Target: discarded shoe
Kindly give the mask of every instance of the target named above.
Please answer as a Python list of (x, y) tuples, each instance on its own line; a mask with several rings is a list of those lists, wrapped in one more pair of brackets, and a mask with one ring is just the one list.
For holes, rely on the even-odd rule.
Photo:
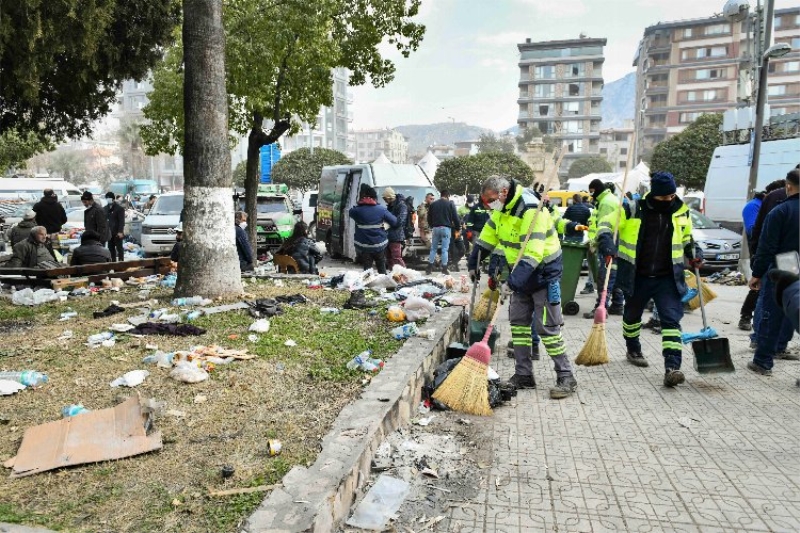
[(551, 399), (562, 399), (569, 396), (577, 389), (578, 385), (577, 381), (572, 374), (567, 376), (559, 377), (557, 379), (556, 385), (550, 389), (550, 395)]
[(352, 291), (349, 300), (342, 306), (346, 309), (364, 309), (370, 307), (369, 303), (367, 301), (363, 290), (359, 289), (359, 290)]
[(536, 388), (535, 380), (533, 376), (524, 376), (515, 374), (507, 381), (517, 389), (531, 389)]
[(116, 305), (112, 304), (102, 311), (97, 312), (93, 312), (93, 318), (101, 318), (111, 316), (115, 314), (121, 313), (125, 311), (125, 309)]
[(772, 369), (766, 369), (762, 367), (756, 363), (752, 361), (747, 363), (747, 368), (752, 371), (758, 374), (765, 376), (772, 376)]
[(685, 382), (685, 377), (683, 373), (679, 370), (675, 369), (669, 369), (665, 372), (664, 381), (664, 386), (669, 387), (674, 387)]
[(640, 367), (648, 367), (650, 363), (646, 360), (641, 352), (637, 352), (627, 351), (626, 357), (629, 362), (635, 366)]

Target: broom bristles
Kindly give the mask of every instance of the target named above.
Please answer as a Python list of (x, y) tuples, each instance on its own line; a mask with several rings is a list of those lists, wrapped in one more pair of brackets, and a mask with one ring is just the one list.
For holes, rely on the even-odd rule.
[(489, 404), (487, 380), (488, 365), (469, 356), (464, 356), (434, 393), (433, 398), (443, 403), (454, 410), (471, 414), (485, 416), (493, 414)]
[[(701, 280), (699, 290), (701, 291), (704, 305), (706, 305), (718, 296), (707, 284)], [(700, 306), (700, 296), (696, 296), (689, 301), (687, 305), (692, 310), (697, 310)], [(697, 289), (697, 281), (695, 275), (686, 275), (686, 282), (688, 287)]]
[(605, 323), (595, 323), (586, 342), (576, 358), (575, 362), (577, 365), (590, 366), (605, 364), (609, 363), (609, 357), (606, 339)]

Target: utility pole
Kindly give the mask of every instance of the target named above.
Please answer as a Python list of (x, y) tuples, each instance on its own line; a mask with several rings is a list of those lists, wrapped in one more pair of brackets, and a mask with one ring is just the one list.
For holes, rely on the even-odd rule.
[(769, 47), (772, 37), (774, 10), (774, 0), (766, 0), (766, 19), (764, 23), (763, 45), (758, 47), (759, 53), (756, 59), (759, 63), (759, 78), (757, 90), (756, 112), (751, 162), (746, 200), (750, 199), (755, 195), (760, 157), (765, 105), (768, 91), (767, 81), (768, 73), (768, 59), (763, 52)]

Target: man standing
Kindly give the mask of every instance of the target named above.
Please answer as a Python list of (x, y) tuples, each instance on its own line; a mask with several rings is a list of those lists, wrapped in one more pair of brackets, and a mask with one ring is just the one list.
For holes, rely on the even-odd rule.
[(514, 266), (520, 252), (523, 256), (501, 289), (506, 293), (512, 291), (509, 310), (515, 360), (515, 374), (509, 381), (518, 388), (535, 388), (531, 358), (531, 327), (532, 319), (548, 354), (553, 361), (557, 379), (556, 386), (550, 389), (550, 397), (554, 399), (564, 398), (572, 394), (578, 385), (573, 373), (561, 332), (562, 320), (559, 283), (563, 268), (560, 243), (549, 213), (545, 208), (541, 210), (531, 231), (531, 237), (523, 251), (521, 247), (536, 216), (538, 200), (534, 194), (515, 181), (493, 175), (485, 181), (482, 188), (482, 200), (493, 209), (490, 218), (484, 227), (469, 258), (468, 267), (473, 281), (479, 278), (478, 255), (484, 256), (489, 254), (501, 256), (501, 261)]
[(144, 212), (147, 213), (152, 209), (154, 205), (157, 198), (157, 196), (153, 194), (154, 195), (150, 195), (146, 203), (144, 204), (143, 209)]
[(178, 226), (176, 226), (173, 230), (175, 233), (176, 241), (170, 254), (170, 260), (175, 263), (178, 263), (180, 258), (180, 250), (182, 242), (182, 235), (183, 231), (182, 226), (182, 222), (179, 222)]
[(84, 215), (84, 230), (90, 230), (94, 231), (98, 234), (101, 244), (105, 244), (109, 239), (108, 223), (105, 212), (101, 206), (94, 201), (92, 193), (86, 190), (81, 196), (81, 200), (85, 208)]
[(47, 237), (46, 227), (41, 226), (35, 226), (31, 230), (27, 238), (13, 247), (13, 254), (6, 266), (11, 267), (38, 268), (43, 263), (49, 262), (52, 263), (54, 259), (50, 252), (45, 245)]
[(32, 209), (36, 214), (36, 219), (39, 224), (45, 227), (51, 241), (57, 239), (58, 234), (63, 226), (67, 221), (67, 216), (64, 208), (58, 201), (58, 199), (53, 190), (48, 188), (43, 191), (43, 196), (40, 201), (35, 204)]
[[(651, 191), (632, 207), (630, 218), (624, 221), (620, 233), (618, 287), (624, 292), (626, 300), (623, 317), (623, 334), (626, 344), (628, 361), (635, 366), (646, 367), (650, 365), (643, 355), (639, 338), (642, 326), (642, 314), (649, 300), (653, 300), (658, 310), (662, 327), (662, 351), (665, 367), (664, 386), (673, 387), (684, 382), (685, 378), (680, 370), (682, 361), (681, 326), (683, 311), (682, 297), (687, 291), (684, 275), (684, 256), (693, 268), (702, 265), (702, 251), (691, 239), (692, 224), (689, 209), (677, 196), (674, 177), (669, 172), (656, 172), (651, 179)], [(611, 263), (607, 252), (611, 247), (612, 233), (605, 232), (599, 236), (599, 248), (604, 263)]]
[(490, 210), (485, 206), (480, 198), (478, 199), (470, 209), (469, 213), (465, 216), (465, 223), (467, 238), (471, 243), (475, 242), (479, 236), (485, 224), (490, 216)]
[(388, 187), (383, 190), (382, 196), (387, 205), (388, 210), (397, 220), (397, 224), (389, 228), (387, 232), (388, 244), (386, 250), (386, 258), (388, 269), (392, 269), (394, 265), (406, 266), (402, 256), (402, 251), (405, 240), (405, 226), (409, 215), (405, 197), (401, 194), (396, 194), (392, 187)]
[(445, 189), (441, 191), (441, 198), (431, 203), (428, 209), (427, 216), (428, 225), (431, 230), (431, 246), (426, 273), (429, 276), (432, 272), (438, 248), (441, 246), (441, 259), (442, 273), (448, 275), (448, 255), (450, 242), (453, 228), (460, 228), (458, 216), (455, 205), (450, 199), (449, 191)]
[[(611, 268), (606, 306), (610, 315), (621, 315), (623, 311), (623, 299), (621, 291), (614, 290), (617, 271), (617, 262), (615, 258), (617, 249), (613, 236), (620, 219), (619, 213), (620, 205), (618, 199), (600, 179), (594, 179), (589, 185), (589, 191), (593, 198), (596, 209), (596, 218), (595, 246), (598, 262), (596, 309), (599, 304), (605, 281), (607, 268)], [(595, 314), (594, 310), (584, 313), (584, 318), (593, 319)], [(603, 259), (610, 256), (613, 260), (608, 266)], [(609, 238), (602, 238), (607, 234)]]
[(110, 236), (108, 243), (108, 248), (110, 252), (112, 262), (124, 260), (123, 244), (125, 220), (125, 208), (115, 201), (115, 196), (113, 192), (107, 192), (106, 196), (107, 204), (104, 208)]
[[(569, 221), (577, 223), (580, 226), (588, 226), (589, 220), (591, 213), (591, 209), (583, 202), (582, 195), (577, 193), (573, 195), (573, 202), (564, 212), (563, 218)], [(565, 240), (579, 243), (583, 242), (584, 235), (583, 231), (576, 230), (573, 226), (567, 224), (565, 232)]]
[(765, 275), (776, 267), (775, 255), (788, 252), (800, 252), (800, 210), (798, 196), (800, 189), (800, 169), (794, 169), (787, 174), (785, 188), (787, 198), (779, 204), (766, 216), (755, 256), (752, 261), (752, 277), (749, 283), (750, 289), (759, 291), (758, 304), (761, 310), (756, 330), (756, 339), (757, 345), (753, 360), (746, 365), (751, 371), (764, 375), (771, 375), (774, 359), (782, 341), (780, 333), (792, 325), (771, 295), (773, 280)]
[(235, 214), (235, 239), (241, 272), (254, 271), (252, 248), (248, 236), (245, 230), (247, 223), (247, 214), (238, 210)]
[(434, 196), (433, 193), (427, 193), (425, 197), (424, 202), (419, 205), (417, 209), (417, 220), (419, 232), (419, 238), (425, 246), (430, 246), (430, 229), (427, 216), (429, 207), (434, 200)]
[(358, 204), (349, 210), (349, 216), (355, 222), (354, 245), (364, 270), (371, 269), (374, 262), (379, 274), (386, 274), (386, 258), (385, 251), (388, 245), (388, 236), (383, 223), (393, 227), (397, 226), (397, 218), (384, 207), (377, 204), (377, 193), (372, 187), (366, 184), (362, 184), (359, 191), (359, 199)]

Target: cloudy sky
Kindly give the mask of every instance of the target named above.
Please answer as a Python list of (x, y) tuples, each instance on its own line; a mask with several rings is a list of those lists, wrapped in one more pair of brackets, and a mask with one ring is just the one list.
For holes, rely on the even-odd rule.
[[(590, 37), (607, 37), (603, 75), (606, 83), (616, 80), (633, 71), (632, 60), (645, 27), (663, 21), (705, 17), (721, 12), (726, 0), (423, 0), (422, 11), (418, 19), (427, 26), (425, 37), (418, 51), (406, 59), (396, 54), (387, 54), (397, 63), (396, 79), (386, 88), (376, 89), (369, 86), (351, 88), (355, 102), (353, 106), (355, 129), (391, 127), (399, 125), (455, 121), (489, 128), (499, 131), (515, 125), (517, 112), (518, 54), (516, 45), (529, 37), (534, 41), (577, 38), (581, 32)], [(798, 6), (799, 0), (776, 0), (776, 9)]]

